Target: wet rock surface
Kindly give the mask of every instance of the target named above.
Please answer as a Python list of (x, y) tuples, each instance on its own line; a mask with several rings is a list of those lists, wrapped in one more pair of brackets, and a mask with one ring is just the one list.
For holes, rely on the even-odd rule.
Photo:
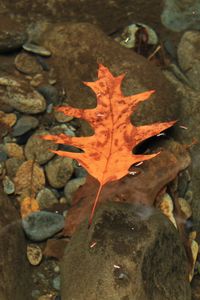
[[(99, 209), (94, 221), (88, 232), (87, 222), (81, 225), (79, 229), (73, 237), (66, 250), (65, 255), (62, 261), (61, 276), (62, 283), (61, 295), (64, 300), (71, 299), (107, 299), (111, 300), (120, 299), (148, 299), (146, 300), (155, 299), (176, 299), (185, 300), (190, 299), (190, 288), (185, 277), (187, 266), (185, 253), (176, 231), (172, 224), (162, 215), (157, 211), (142, 207), (119, 203), (105, 204), (102, 209)], [(173, 256), (174, 251), (179, 255)], [(98, 273), (93, 271), (98, 269)], [(168, 279), (166, 283), (166, 273)]]
[[(74, 136), (85, 136), (93, 133), (92, 128), (85, 122), (54, 111), (54, 107), (62, 104), (82, 108), (91, 108), (96, 106), (95, 94), (81, 82), (97, 80), (97, 63), (105, 64), (115, 76), (127, 72), (122, 86), (123, 94), (129, 95), (155, 88), (156, 93), (138, 108), (132, 117), (132, 122), (137, 125), (176, 119), (180, 121), (164, 136), (157, 139), (173, 137), (189, 147), (192, 158), (192, 167), (187, 170), (190, 160), (187, 155), (180, 159), (175, 158), (168, 160), (163, 156), (163, 163), (159, 162), (160, 169), (154, 168), (150, 171), (144, 164), (144, 174), (150, 174), (151, 181), (146, 180), (145, 193), (138, 201), (154, 203), (154, 199), (160, 188), (169, 189), (170, 181), (178, 180), (178, 188), (173, 188), (192, 208), (192, 214), (187, 224), (191, 230), (199, 228), (198, 220), (200, 215), (199, 200), (199, 149), (195, 141), (199, 142), (199, 117), (198, 98), (199, 78), (198, 33), (191, 30), (199, 28), (199, 5), (197, 1), (161, 1), (156, 0), (150, 1), (105, 0), (92, 2), (87, 0), (70, 2), (70, 10), (66, 9), (69, 0), (30, 2), (19, 0), (17, 4), (2, 0), (0, 4), (0, 147), (0, 177), (10, 201), (19, 210), (23, 197), (15, 192), (20, 190), (18, 184), (14, 179), (21, 165), (28, 160), (36, 161), (44, 171), (52, 164), (44, 185), (40, 186), (39, 191), (34, 192), (34, 181), (30, 174), (22, 176), (26, 181), (28, 197), (39, 203), (41, 209), (60, 213), (62, 218), (69, 215), (68, 207), (77, 198), (76, 191), (81, 192), (85, 208), (90, 209), (97, 185), (93, 181), (81, 187), (87, 173), (84, 169), (74, 164), (68, 168), (60, 163), (58, 167), (54, 155), (50, 150), (80, 151), (70, 146), (56, 145), (38, 138), (40, 134), (57, 134), (62, 133)], [(54, 271), (54, 261), (51, 257), (61, 257), (60, 244), (66, 239), (57, 239), (53, 230), (47, 238), (54, 238), (55, 246), (49, 251), (50, 259), (45, 257), (32, 271), (32, 291), (27, 294), (21, 284), (16, 289), (16, 297), (22, 300), (60, 299), (59, 283), (60, 283), (59, 271)], [(121, 34), (124, 28), (136, 22), (150, 26), (158, 36), (158, 47), (164, 45), (164, 51), (157, 51), (150, 60), (132, 50), (124, 48), (115, 41), (115, 37)], [(144, 298), (148, 294), (151, 299), (165, 299), (174, 274), (163, 284), (162, 278), (168, 269), (156, 270), (162, 277), (154, 279), (160, 283), (160, 291), (153, 283), (151, 287), (149, 282), (154, 276), (147, 262), (142, 269), (143, 288)], [(137, 200), (136, 194), (141, 196), (139, 189), (140, 185), (136, 185), (136, 192), (130, 193), (131, 180), (130, 176), (121, 182), (111, 184), (102, 195), (102, 199), (109, 197), (117, 201), (127, 198), (133, 202)], [(9, 275), (11, 263), (5, 253), (5, 249), (14, 246), (15, 253), (22, 251), (17, 241), (18, 233), (14, 233), (15, 239), (10, 246), (8, 236), (14, 239), (11, 231), (2, 241), (2, 260), (6, 262), (5, 270)], [(128, 289), (130, 279), (126, 272), (121, 274), (121, 265), (113, 269), (113, 277), (118, 287), (125, 283)], [(161, 251), (157, 253), (154, 246), (146, 254), (149, 261), (154, 262), (151, 252), (158, 258), (166, 253)], [(137, 150), (142, 153), (149, 150), (156, 141), (152, 140)], [(6, 300), (14, 300), (11, 288), (7, 290)], [(174, 298), (182, 279), (168, 296)], [(83, 212), (78, 223), (86, 218), (89, 210)], [(14, 272), (11, 276), (11, 287), (15, 287)], [(182, 276), (182, 268), (175, 270), (176, 276)], [(180, 299), (187, 299), (181, 286)], [(43, 252), (46, 242), (39, 242), (39, 246)], [(170, 239), (171, 247), (177, 244), (175, 239)], [(163, 262), (167, 264), (169, 259), (164, 256)], [(39, 225), (31, 223), (32, 230)], [(106, 233), (110, 230), (106, 227), (101, 230)], [(187, 27), (189, 31), (182, 36), (183, 32)], [(141, 230), (145, 237), (146, 227)], [(168, 173), (160, 175), (161, 169)], [(166, 56), (162, 57), (161, 52), (167, 52)], [(6, 280), (1, 286), (8, 286)], [(164, 165), (169, 161), (169, 169)], [(160, 183), (155, 186), (155, 178)], [(167, 226), (166, 233), (171, 237)], [(96, 293), (101, 290), (100, 283)], [(72, 294), (73, 283), (69, 290)], [(25, 294), (23, 299), (20, 288)], [(100, 265), (101, 255), (97, 261)], [(77, 220), (77, 214), (72, 218)], [(67, 295), (65, 300), (71, 300)], [(116, 193), (109, 193), (116, 189)], [(82, 276), (87, 279), (88, 274)], [(109, 253), (110, 249), (104, 248)], [(82, 209), (82, 203), (78, 203)], [(163, 244), (167, 243), (164, 238)], [(157, 267), (152, 263), (153, 268)]]
[(26, 259), (26, 244), (24, 235), (22, 229), (20, 225), (20, 219), (16, 210), (13, 205), (4, 193), (1, 186), (0, 193), (0, 259), (0, 300), (9, 300), (13, 299), (20, 300), (24, 300), (28, 299), (31, 292), (30, 286), (31, 282), (31, 270), (29, 265)]

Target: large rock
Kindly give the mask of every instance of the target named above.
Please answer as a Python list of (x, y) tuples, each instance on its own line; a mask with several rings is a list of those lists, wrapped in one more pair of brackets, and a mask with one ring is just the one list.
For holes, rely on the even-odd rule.
[[(1, 0), (0, 7), (0, 14), (12, 17), (15, 12), (15, 20), (23, 20), (22, 24), (29, 20), (28, 24), (30, 25), (30, 20), (43, 20), (47, 18), (55, 21), (64, 20), (79, 22), (77, 21), (89, 22), (95, 24), (99, 24), (102, 28), (108, 32), (111, 32), (131, 22), (136, 21), (145, 22), (151, 25), (156, 22), (158, 22), (162, 7), (159, 0), (145, 1), (135, 0), (134, 2), (131, 0), (114, 0), (110, 1), (104, 0), (92, 2), (89, 0), (79, 1), (81, 0), (59, 0), (55, 1), (49, 0), (35, 0), (34, 3), (26, 0), (18, 0), (17, 5), (11, 1)], [(4, 28), (6, 24), (4, 23)]]
[(193, 29), (199, 30), (200, 28), (200, 5), (199, 0), (165, 0), (164, 3), (165, 3), (163, 12), (162, 13), (161, 18), (162, 22), (165, 26), (171, 30), (176, 31), (182, 31), (188, 29), (188, 28)]
[(30, 267), (26, 258), (26, 245), (24, 235), (20, 223), (17, 212), (12, 204), (9, 199), (7, 199), (3, 192), (1, 187), (0, 194), (0, 300), (25, 300), (30, 299), (31, 290), (30, 289), (31, 281), (30, 283), (31, 278)]
[(67, 91), (69, 105), (84, 108), (91, 108), (96, 106), (96, 98), (91, 90), (87, 87), (83, 85), (82, 81), (95, 81), (97, 78), (98, 63), (102, 63), (110, 69), (112, 73), (116, 76), (122, 73), (127, 73), (123, 82), (122, 89), (125, 95), (135, 94), (147, 90), (157, 90), (148, 102), (142, 103), (135, 114), (133, 120), (138, 123), (149, 123), (157, 121), (176, 119), (176, 115), (179, 107), (179, 99), (175, 96), (172, 88), (166, 80), (159, 69), (142, 57), (138, 55), (129, 49), (126, 49), (110, 38), (105, 35), (101, 30), (94, 26), (86, 23), (62, 23), (64, 24), (50, 25), (37, 41), (52, 52), (52, 57), (48, 59), (50, 63), (55, 69), (60, 87)]
[(84, 300), (88, 299), (93, 300), (99, 299), (104, 300), (128, 299), (135, 300), (187, 300), (191, 299), (187, 271), (187, 264), (186, 255), (178, 234), (174, 226), (159, 212), (152, 208), (119, 203), (111, 203), (103, 206), (99, 209), (93, 222), (92, 226), (88, 230), (88, 222), (82, 223), (79, 229), (72, 238), (66, 249), (65, 255), (61, 262), (61, 295), (63, 300)]

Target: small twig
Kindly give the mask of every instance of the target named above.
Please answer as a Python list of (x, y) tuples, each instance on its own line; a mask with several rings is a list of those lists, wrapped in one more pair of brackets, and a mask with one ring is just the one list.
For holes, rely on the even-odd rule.
[(149, 55), (147, 59), (150, 60), (154, 57), (157, 52), (161, 49), (161, 45), (158, 45), (155, 50), (154, 50), (152, 54)]

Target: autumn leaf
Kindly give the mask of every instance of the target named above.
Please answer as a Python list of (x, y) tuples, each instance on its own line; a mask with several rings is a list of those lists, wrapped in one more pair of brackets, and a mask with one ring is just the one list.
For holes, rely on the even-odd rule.
[(24, 218), (28, 215), (33, 212), (35, 212), (40, 210), (39, 205), (37, 200), (33, 198), (27, 196), (27, 197), (24, 198), (21, 202), (20, 211), (22, 218)]
[(16, 189), (16, 194), (23, 195), (24, 197), (27, 196), (33, 197), (38, 191), (44, 187), (45, 183), (45, 178), (43, 170), (36, 162), (32, 160), (27, 160), (29, 161), (24, 162), (19, 168), (14, 179), (14, 181)]
[(89, 221), (89, 224), (91, 224), (94, 213), (101, 190), (106, 183), (117, 180), (128, 174), (130, 166), (139, 162), (153, 158), (158, 154), (144, 155), (134, 155), (131, 150), (144, 140), (153, 136), (170, 127), (175, 123), (174, 121), (141, 126), (132, 126), (130, 119), (130, 115), (135, 111), (138, 104), (143, 101), (147, 100), (154, 92), (153, 90), (129, 96), (123, 96), (121, 89), (121, 84), (125, 74), (115, 77), (111, 73), (108, 68), (100, 64), (98, 72), (98, 80), (94, 82), (84, 82), (84, 84), (91, 88), (95, 93), (97, 97), (97, 106), (93, 109), (79, 109), (65, 106), (57, 108), (57, 111), (63, 112), (66, 115), (84, 119), (90, 123), (94, 130), (94, 135), (87, 137), (72, 137), (64, 134), (52, 135), (47, 135), (40, 137), (46, 140), (50, 140), (57, 144), (65, 144), (74, 146), (82, 149), (84, 153), (76, 153), (64, 151), (51, 151), (61, 156), (69, 157), (77, 160), (91, 175), (97, 179), (100, 185), (94, 203)]
[(35, 198), (36, 193), (44, 187), (45, 183), (45, 178), (43, 170), (34, 160), (28, 160), (23, 163), (19, 168), (14, 179), (15, 187), (15, 193), (21, 196), (20, 207), (21, 205), (20, 210), (22, 218), (26, 217), (27, 215), (31, 213), (39, 210), (39, 205), (36, 199)]

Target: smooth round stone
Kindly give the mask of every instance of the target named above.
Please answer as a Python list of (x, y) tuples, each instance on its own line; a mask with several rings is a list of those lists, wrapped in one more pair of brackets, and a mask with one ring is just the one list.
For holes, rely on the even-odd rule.
[(58, 90), (53, 86), (48, 84), (46, 85), (44, 85), (37, 88), (39, 89), (37, 89), (40, 94), (46, 99), (47, 103), (49, 103), (58, 104), (59, 96)]
[(38, 127), (39, 123), (38, 119), (34, 117), (30, 116), (22, 116), (17, 122), (13, 128), (12, 135), (12, 136), (16, 137), (20, 136), (29, 131)]
[(39, 265), (42, 260), (43, 255), (42, 252), (41, 248), (37, 245), (33, 244), (29, 244), (28, 246), (27, 244), (27, 257), (30, 264), (35, 266)]
[(36, 199), (38, 202), (40, 209), (46, 209), (50, 208), (53, 204), (58, 204), (58, 200), (54, 194), (50, 189), (46, 188), (45, 188), (41, 190), (40, 190), (37, 195)]
[(54, 114), (55, 118), (57, 122), (62, 123), (68, 122), (72, 120), (73, 118), (73, 116), (68, 116), (66, 115), (62, 112), (56, 111), (55, 109)]
[(13, 157), (8, 159), (7, 159), (5, 164), (6, 168), (7, 176), (8, 174), (9, 178), (14, 179), (14, 178), (16, 175), (17, 171), (24, 161), (23, 159), (15, 158), (17, 157)]
[(73, 160), (70, 158), (65, 157), (61, 157), (57, 156), (48, 163), (45, 167), (45, 171), (50, 185), (55, 188), (60, 188), (64, 187), (67, 182), (71, 177), (73, 173)]
[(12, 182), (8, 176), (5, 176), (3, 180), (3, 186), (4, 192), (8, 195), (13, 194), (15, 191), (15, 186), (13, 182)]
[(16, 114), (12, 113), (6, 113), (2, 111), (0, 111), (0, 120), (7, 125), (11, 127), (14, 126), (15, 122), (16, 124), (17, 118)]
[(61, 282), (60, 276), (56, 276), (53, 280), (52, 284), (54, 289), (58, 290), (59, 291), (60, 290), (60, 286)]
[(40, 136), (49, 134), (49, 132), (47, 131), (41, 130), (43, 131), (38, 131), (29, 138), (25, 146), (24, 152), (27, 159), (28, 160), (34, 159), (40, 164), (44, 164), (50, 160), (55, 154), (53, 152), (49, 151), (49, 149), (56, 150), (58, 149), (58, 145), (53, 143), (52, 141), (47, 141), (42, 139)]
[(15, 143), (6, 143), (5, 146), (5, 150), (9, 158), (15, 157), (16, 158), (23, 159), (24, 157), (23, 150), (24, 149), (17, 144)]
[(7, 154), (4, 150), (0, 150), (0, 162), (6, 161), (8, 157), (7, 158)]
[(69, 181), (67, 183), (65, 186), (64, 190), (64, 194), (68, 204), (71, 204), (73, 197), (73, 196), (77, 190), (78, 190), (80, 186), (84, 185), (86, 181), (86, 178), (84, 177), (79, 177), (81, 178), (76, 178)]
[(12, 31), (2, 30), (0, 30), (0, 53), (7, 53), (20, 49), (27, 39), (27, 34), (24, 32), (19, 32), (14, 29)]
[(16, 80), (11, 77), (6, 76), (8, 77), (0, 77), (0, 96), (3, 102), (8, 105), (17, 110), (23, 113), (32, 114), (37, 114), (42, 112), (45, 111), (46, 107), (46, 102), (43, 96), (31, 87), (30, 84), (25, 81), (20, 80)]
[(64, 225), (64, 217), (61, 215), (54, 213), (43, 211), (38, 211), (40, 212), (35, 212), (28, 215), (26, 218), (22, 219), (22, 226), (28, 238), (33, 241), (38, 242), (45, 240), (51, 237), (58, 232), (63, 229)]
[(51, 56), (51, 52), (43, 47), (32, 43), (26, 43), (23, 45), (23, 49), (29, 52), (37, 54), (43, 56), (47, 56), (45, 57)]
[(30, 82), (31, 86), (35, 88), (36, 88), (40, 85), (42, 84), (45, 79), (43, 75), (44, 74), (38, 73), (40, 74), (36, 74), (32, 79)]
[(37, 61), (36, 57), (26, 52), (22, 52), (18, 54), (15, 59), (15, 66), (17, 69), (19, 71), (25, 74), (34, 74), (42, 72), (42, 70), (43, 70), (41, 66)]

